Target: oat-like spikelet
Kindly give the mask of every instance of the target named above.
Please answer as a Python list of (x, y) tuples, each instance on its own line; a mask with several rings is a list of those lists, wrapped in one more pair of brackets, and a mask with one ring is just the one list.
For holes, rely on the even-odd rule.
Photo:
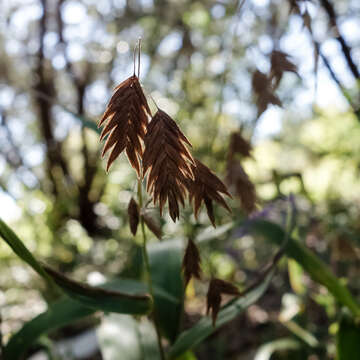
[(256, 210), (256, 202), (257, 198), (254, 184), (250, 180), (244, 169), (238, 161), (234, 160), (228, 162), (227, 167), (226, 183), (235, 191), (236, 195), (240, 198), (241, 204), (244, 210), (249, 214)]
[(230, 212), (231, 211), (221, 194), (231, 196), (223, 182), (206, 166), (195, 158), (195, 167), (193, 164), (192, 168), (194, 175), (194, 180), (189, 183), (189, 196), (190, 200), (193, 204), (194, 214), (196, 218), (197, 218), (202, 202), (204, 202), (206, 207), (209, 218), (215, 228), (215, 219), (213, 210), (212, 201), (219, 203), (223, 207)]
[(162, 237), (162, 232), (160, 223), (152, 216), (150, 212), (146, 211), (146, 209), (144, 209), (141, 213), (141, 217), (143, 218), (144, 222), (149, 230), (160, 240)]
[(229, 153), (229, 157), (231, 160), (234, 156), (234, 155), (238, 153), (244, 157), (251, 157), (252, 145), (242, 136), (241, 132), (233, 132), (230, 137)]
[(258, 70), (254, 72), (252, 79), (252, 85), (253, 91), (256, 97), (256, 104), (258, 112), (256, 117), (260, 117), (263, 112), (267, 110), (268, 106), (271, 104), (276, 105), (281, 107), (282, 105), (280, 99), (276, 95), (272, 86), (272, 82), (270, 77), (263, 73)]
[(271, 54), (271, 67), (270, 78), (274, 78), (274, 86), (276, 89), (282, 78), (284, 72), (292, 72), (299, 76), (298, 72), (297, 71), (297, 66), (289, 60), (289, 55), (281, 51), (273, 50)]
[(140, 178), (140, 164), (139, 159), (143, 154), (143, 149), (141, 141), (145, 139), (145, 133), (148, 120), (147, 114), (151, 116), (151, 112), (137, 76), (133, 75), (116, 87), (105, 112), (102, 117), (99, 123), (99, 127), (105, 124), (101, 134), (100, 140), (104, 139), (107, 134), (108, 136), (103, 149), (102, 156), (112, 148), (107, 164), (107, 171), (115, 159), (125, 150), (130, 163)]
[(140, 217), (140, 213), (138, 204), (137, 203), (134, 199), (132, 197), (128, 205), (128, 211), (129, 223), (131, 232), (135, 237), (137, 230), (138, 226)]
[(184, 273), (185, 282), (185, 286), (187, 286), (188, 282), (190, 281), (191, 277), (195, 277), (199, 279), (201, 278), (201, 270), (200, 263), (201, 261), (199, 251), (195, 243), (190, 239), (189, 238), (188, 243), (187, 248), (186, 248), (182, 264), (183, 271)]
[(187, 150), (186, 145), (191, 146), (190, 142), (186, 138), (177, 125), (164, 111), (158, 110), (148, 125), (144, 143), (145, 143), (145, 150), (143, 156), (143, 176), (149, 171), (147, 182), (147, 191), (151, 193), (155, 204), (159, 204), (161, 214), (166, 201), (168, 201), (170, 215), (174, 222), (180, 217), (179, 202), (184, 206), (184, 200), (186, 196), (186, 187), (189, 180), (193, 178), (191, 167), (194, 161), (189, 151)]
[(222, 298), (221, 295), (224, 294), (233, 295), (237, 296), (240, 295), (238, 288), (234, 285), (226, 281), (217, 278), (213, 278), (210, 282), (207, 295), (207, 315), (211, 310), (212, 314), (212, 318), (213, 326), (215, 326), (218, 313), (219, 313)]

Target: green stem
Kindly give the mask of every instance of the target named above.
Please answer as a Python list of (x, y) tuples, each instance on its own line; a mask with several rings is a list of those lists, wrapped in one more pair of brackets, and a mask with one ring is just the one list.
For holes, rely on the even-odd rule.
[[(165, 360), (165, 355), (164, 350), (162, 344), (160, 331), (158, 323), (155, 309), (154, 304), (155, 306), (153, 287), (148, 254), (147, 249), (147, 239), (145, 231), (144, 220), (142, 215), (140, 220), (141, 226), (143, 241), (143, 246), (142, 246), (145, 269), (146, 279), (151, 297), (153, 301), (153, 319), (154, 325), (156, 332), (157, 338), (161, 359)], [(140, 210), (143, 204), (142, 193), (142, 184), (140, 179), (138, 179), (138, 199)]]

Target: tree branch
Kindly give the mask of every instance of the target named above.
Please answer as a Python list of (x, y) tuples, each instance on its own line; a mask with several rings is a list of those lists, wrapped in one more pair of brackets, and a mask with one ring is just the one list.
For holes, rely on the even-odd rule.
[[(37, 97), (36, 102), (38, 106), (40, 125), (40, 129), (46, 145), (47, 165), (47, 169), (48, 175), (53, 185), (52, 191), (56, 196), (59, 192), (59, 180), (55, 174), (56, 168), (60, 168), (64, 176), (69, 179), (70, 176), (67, 165), (62, 155), (62, 145), (55, 138), (52, 126), (52, 121), (51, 104), (43, 98)], [(41, 93), (47, 94), (51, 97), (54, 92), (54, 86), (48, 75), (46, 71), (44, 52), (44, 38), (46, 34), (47, 19), (49, 14), (48, 9), (48, 4), (47, 0), (41, 0), (41, 4), (43, 9), (43, 14), (39, 23), (39, 50), (37, 56), (37, 64), (35, 70), (38, 80), (34, 87), (34, 90)]]
[(351, 54), (351, 48), (347, 43), (345, 39), (341, 34), (339, 28), (337, 24), (337, 17), (334, 8), (332, 4), (329, 0), (320, 0), (320, 2), (327, 14), (329, 18), (329, 22), (336, 32), (336, 40), (340, 43), (342, 51), (347, 63), (350, 70), (353, 75), (356, 79), (360, 79), (360, 74), (359, 70), (354, 61)]

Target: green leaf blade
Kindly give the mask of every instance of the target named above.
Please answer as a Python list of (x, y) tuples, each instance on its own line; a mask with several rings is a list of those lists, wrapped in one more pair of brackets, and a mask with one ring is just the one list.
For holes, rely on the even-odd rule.
[[(41, 335), (45, 334), (81, 319), (96, 312), (96, 308), (84, 306), (83, 304), (66, 296), (60, 300), (49, 306), (48, 310), (44, 312), (25, 324), (20, 330), (11, 337), (4, 350), (5, 360), (9, 359), (16, 360), (20, 359), (23, 353), (33, 344), (38, 340)], [(114, 278), (101, 286), (106, 289), (121, 291), (136, 295), (146, 292), (146, 285), (138, 281), (127, 279)], [(170, 298), (162, 290), (158, 296), (165, 296), (166, 300)]]
[(32, 344), (36, 342), (39, 337), (44, 334), (92, 314), (96, 310), (85, 307), (79, 303), (68, 298), (63, 298), (55, 303), (47, 310), (28, 322), (15, 334), (11, 337), (4, 349), (4, 360), (19, 360), (25, 352)]
[[(287, 255), (297, 261), (310, 276), (315, 281), (325, 286), (334, 297), (341, 303), (349, 308), (355, 316), (360, 316), (360, 306), (354, 298), (346, 286), (341, 283), (331, 272), (323, 261), (298, 241), (293, 238), (290, 238), (285, 251)], [(278, 224), (263, 220), (253, 220), (247, 225), (247, 229), (252, 233), (258, 234), (266, 238), (275, 244), (280, 246), (284, 237), (284, 231)]]
[(147, 314), (152, 309), (152, 301), (149, 295), (145, 294), (131, 294), (113, 290), (85, 285), (70, 279), (46, 266), (43, 267), (47, 273), (64, 292), (71, 298), (81, 303), (85, 306), (99, 310), (124, 314), (129, 314), (136, 315)]
[(212, 321), (210, 317), (206, 317), (200, 320), (196, 325), (180, 334), (176, 341), (170, 350), (169, 357), (173, 359), (181, 355), (188, 350), (192, 349), (213, 333), (215, 331), (223, 325), (234, 319), (235, 317), (239, 315), (251, 305), (254, 303), (264, 294), (268, 287), (273, 276), (274, 272), (271, 272), (258, 287), (251, 291), (243, 297), (232, 301), (221, 309), (218, 315), (215, 328), (212, 324)]
[(356, 324), (353, 318), (348, 314), (343, 314), (340, 321), (339, 328), (337, 335), (337, 355), (336, 360), (352, 360), (359, 356), (360, 352), (360, 323)]
[(12, 230), (7, 224), (0, 219), (0, 235), (11, 248), (18, 257), (20, 258), (33, 268), (33, 270), (50, 283), (53, 283), (49, 277), (40, 264), (33, 256), (16, 234)]
[[(182, 276), (181, 271), (181, 264), (183, 252), (181, 242), (176, 240), (171, 240), (154, 244), (149, 247), (150, 270), (155, 291), (154, 298), (154, 305), (158, 322), (162, 332), (170, 342), (174, 342), (179, 331), (183, 307), (184, 293)], [(159, 293), (157, 289), (161, 289), (171, 296), (177, 302), (171, 301), (163, 296), (159, 296)]]

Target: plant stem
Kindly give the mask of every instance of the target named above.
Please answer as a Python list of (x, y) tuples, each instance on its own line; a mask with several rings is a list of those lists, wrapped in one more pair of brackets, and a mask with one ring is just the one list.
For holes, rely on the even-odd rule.
[[(150, 270), (150, 266), (148, 254), (146, 244), (147, 246), (147, 240), (145, 231), (144, 220), (141, 215), (140, 221), (143, 240), (143, 246), (142, 246), (145, 269), (146, 279), (151, 297), (153, 301), (153, 319), (154, 325), (156, 332), (157, 338), (161, 359), (165, 360), (165, 355), (164, 350), (162, 344), (160, 330), (158, 324), (155, 308), (154, 294), (153, 290), (152, 279)], [(140, 210), (143, 204), (142, 193), (142, 184), (140, 179), (138, 179), (138, 199)]]

